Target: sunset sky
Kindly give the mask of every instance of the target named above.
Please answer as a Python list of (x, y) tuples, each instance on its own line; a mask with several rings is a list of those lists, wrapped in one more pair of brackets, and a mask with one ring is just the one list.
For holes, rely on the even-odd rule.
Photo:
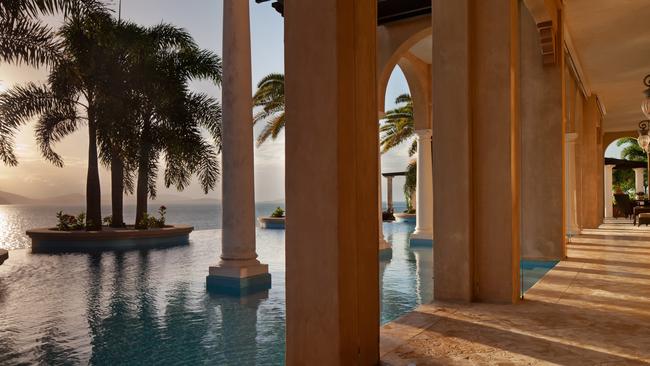
[[(55, 148), (64, 156), (65, 168), (57, 168), (43, 161), (35, 146), (32, 124), (21, 129), (16, 139), (16, 147), (19, 159), (19, 167), (0, 166), (0, 191), (4, 191), (37, 198), (84, 192), (86, 169), (87, 130), (81, 130), (58, 144)], [(222, 32), (222, 0), (122, 0), (122, 17), (143, 25), (150, 25), (165, 22), (187, 28), (200, 46), (221, 54)], [(269, 4), (257, 4), (251, 0), (251, 11), (253, 71), (253, 83), (272, 72), (283, 72), (283, 22), (281, 16), (273, 10)], [(277, 200), (284, 198), (284, 136), (282, 135), (275, 141), (270, 141), (255, 150), (256, 196), (257, 201)], [(28, 67), (0, 64), (0, 91), (15, 84), (30, 81), (42, 81), (46, 75), (46, 70), (39, 70)], [(409, 160), (407, 153), (407, 143), (382, 157), (382, 171), (403, 171)], [(396, 96), (409, 90), (401, 72), (397, 69), (394, 73), (388, 88), (386, 99), (388, 108), (392, 107)], [(183, 193), (178, 193), (173, 189), (165, 190), (159, 178), (159, 194), (181, 194), (189, 198), (204, 197), (198, 185), (194, 184)], [(220, 98), (220, 89), (205, 82), (192, 84), (194, 88)], [(104, 168), (101, 175), (103, 196), (110, 193), (108, 173)], [(403, 180), (396, 179), (395, 200), (402, 200), (401, 187)], [(213, 198), (220, 198), (220, 187), (208, 195)], [(383, 194), (386, 195), (384, 182)]]

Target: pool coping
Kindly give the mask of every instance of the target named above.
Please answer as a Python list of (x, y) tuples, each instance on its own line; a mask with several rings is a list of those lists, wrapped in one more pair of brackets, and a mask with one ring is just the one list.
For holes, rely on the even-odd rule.
[(286, 218), (284, 217), (275, 217), (265, 216), (261, 216), (257, 218), (261, 228), (270, 229), (285, 229)]
[(69, 251), (82, 251), (151, 248), (175, 246), (188, 243), (190, 233), (195, 229), (191, 225), (169, 225), (163, 228), (138, 230), (131, 228), (121, 229), (105, 228), (101, 231), (59, 231), (54, 228), (40, 228), (27, 230), (26, 234), (32, 241), (32, 252)]

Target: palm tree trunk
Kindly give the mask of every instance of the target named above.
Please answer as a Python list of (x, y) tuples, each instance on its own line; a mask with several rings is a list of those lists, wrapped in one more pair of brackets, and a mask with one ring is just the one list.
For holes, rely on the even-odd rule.
[(91, 112), (89, 110), (89, 126), (88, 124), (89, 136), (88, 165), (86, 193), (86, 200), (87, 230), (101, 230), (102, 221), (101, 212), (101, 192), (99, 176), (97, 146), (97, 135), (96, 126)]
[(151, 148), (149, 132), (150, 134), (150, 122), (146, 119), (143, 127), (140, 150), (138, 160), (138, 177), (136, 191), (136, 217), (135, 224), (136, 228), (142, 228), (141, 222), (148, 209), (148, 193), (149, 169), (150, 148)]
[(148, 209), (148, 163), (140, 163), (138, 170), (138, 178), (136, 192), (136, 220), (135, 224), (137, 228), (141, 228), (144, 226), (141, 223), (144, 216)]
[(124, 165), (121, 158), (117, 152), (113, 151), (111, 162), (111, 181), (112, 215), (112, 223), (110, 227), (119, 228), (124, 226), (123, 207), (124, 177)]

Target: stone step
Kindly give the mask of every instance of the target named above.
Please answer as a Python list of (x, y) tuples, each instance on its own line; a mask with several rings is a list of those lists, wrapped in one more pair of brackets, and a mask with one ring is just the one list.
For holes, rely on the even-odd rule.
[(640, 243), (648, 243), (650, 248), (650, 235), (643, 233), (626, 232), (626, 231), (597, 230), (589, 231), (584, 230), (580, 235), (571, 237), (568, 243), (587, 243), (607, 245), (612, 243), (612, 240), (616, 240), (618, 245), (626, 245), (624, 244), (637, 245)]

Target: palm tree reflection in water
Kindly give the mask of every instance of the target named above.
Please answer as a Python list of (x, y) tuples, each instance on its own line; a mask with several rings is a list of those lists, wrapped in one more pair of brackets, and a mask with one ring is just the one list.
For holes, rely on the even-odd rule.
[[(92, 346), (91, 365), (114, 364), (145, 365), (169, 363), (239, 365), (253, 365), (263, 360), (275, 360), (275, 356), (263, 354), (260, 350), (269, 348), (258, 344), (257, 315), (259, 307), (269, 297), (267, 292), (241, 298), (211, 295), (193, 288), (189, 281), (175, 281), (164, 294), (159, 294), (163, 285), (154, 280), (158, 268), (150, 267), (150, 252), (141, 250), (135, 259), (131, 254), (116, 253), (112, 255), (89, 255), (88, 262), (90, 273), (87, 295), (87, 316)], [(102, 285), (108, 280), (103, 278), (103, 274), (112, 274), (109, 291), (104, 291)], [(103, 265), (113, 257), (113, 271), (104, 270)]]

